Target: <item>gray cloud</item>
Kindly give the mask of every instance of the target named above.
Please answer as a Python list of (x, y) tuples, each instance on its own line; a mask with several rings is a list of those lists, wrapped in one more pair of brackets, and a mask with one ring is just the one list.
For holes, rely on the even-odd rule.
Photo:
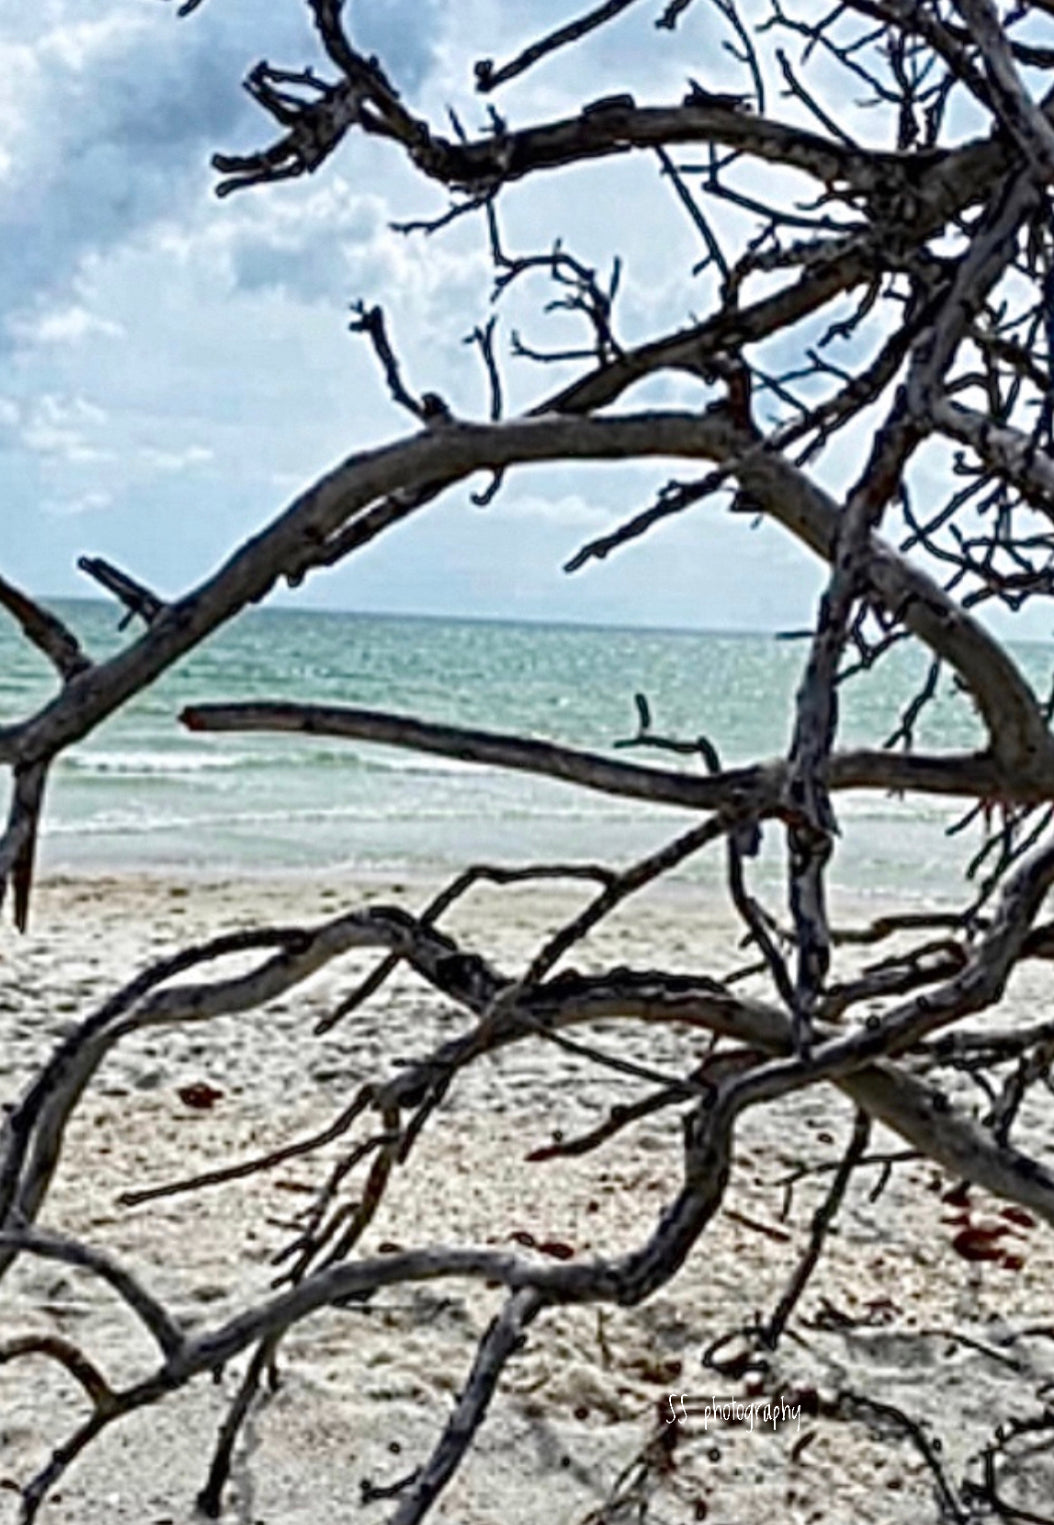
[[(8, 253), (0, 273), (0, 311), (5, 319), (31, 312), (69, 286), (85, 256), (108, 252), (162, 219), (184, 218), (206, 203), (214, 178), (207, 161), (215, 149), (243, 149), (267, 143), (273, 126), (239, 89), (246, 70), (261, 57), (295, 68), (320, 59), (303, 0), (213, 1), (182, 23), (170, 9), (117, 0), (94, 9), (90, 23), (74, 0), (63, 0), (45, 10), (46, 24), (33, 31), (23, 18), (0, 22), (0, 56), (16, 76), (14, 98), (6, 110), (13, 127), (0, 147), (0, 233)], [(413, 88), (429, 68), (439, 27), (439, 0), (384, 0), (363, 10), (360, 43), (383, 54), (393, 74)]]
[[(387, 222), (442, 212), (447, 198), (384, 143), (355, 141), (319, 177), (214, 202), (209, 154), (263, 147), (272, 129), (237, 86), (258, 58), (292, 67), (321, 62), (304, 0), (209, 0), (184, 23), (158, 0), (44, 0), (22, 7), (0, 3), (0, 63), (8, 90), (0, 99), (0, 320), (21, 350), (0, 381), (0, 465), (4, 572), (38, 591), (85, 591), (73, 568), (82, 551), (108, 556), (169, 593), (191, 585), (320, 471), (352, 450), (404, 433), (412, 425), (390, 400), (368, 343), (347, 333), (347, 301), (382, 302), (409, 386), (441, 392), (461, 416), (484, 415), (490, 396), (478, 355), (461, 338), (490, 312), (491, 273), (483, 227), (467, 219), (431, 239), (392, 235)], [(558, 567), (599, 528), (643, 508), (669, 471), (650, 467), (542, 468), (511, 474), (504, 494), (483, 514), (459, 491), (332, 573), (309, 580), (297, 598), (364, 607), (622, 620), (802, 623), (819, 576), (777, 536), (709, 510), (672, 522), (646, 541), (570, 580)], [(628, 158), (512, 188), (501, 211), (507, 248), (532, 253), (561, 233), (575, 253), (606, 270), (614, 246), (626, 257), (619, 317), (629, 342), (677, 322), (707, 298), (686, 274), (697, 255), (694, 230), (661, 185), (654, 162)], [(380, 55), (410, 105), (440, 125), (449, 100), (473, 131), (485, 121), (485, 102), (473, 94), (471, 62), (481, 52), (503, 59), (567, 14), (567, 0), (347, 0), (355, 43)], [(646, 6), (620, 26), (513, 82), (498, 104), (518, 123), (559, 114), (628, 80), (644, 99), (667, 96), (677, 85)], [(499, 308), (507, 409), (532, 405), (566, 373), (507, 358), (511, 329), (543, 348), (581, 341), (579, 324), (541, 310), (553, 293), (541, 274), (512, 287)], [(699, 388), (682, 382), (686, 401), (701, 401)]]
[(417, 90), (435, 63), (437, 43), (442, 29), (442, 0), (357, 0), (350, 9), (355, 42), (365, 51), (377, 53), (399, 88), (408, 91)]
[(339, 175), (332, 174), (326, 182), (312, 187), (286, 188), (283, 198), (243, 200), (230, 219), (226, 241), (234, 284), (243, 292), (278, 291), (303, 302), (328, 301), (339, 311), (339, 304), (349, 299), (349, 257), (386, 233), (385, 205), (375, 193), (356, 194)]

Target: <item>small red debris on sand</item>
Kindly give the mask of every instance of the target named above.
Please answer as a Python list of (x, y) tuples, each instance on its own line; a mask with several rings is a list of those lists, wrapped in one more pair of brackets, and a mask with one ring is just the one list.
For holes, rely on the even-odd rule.
[(224, 1092), (204, 1081), (198, 1081), (179, 1088), (178, 1095), (183, 1104), (189, 1108), (197, 1110), (206, 1110), (212, 1108), (217, 1101), (223, 1097)]
[(1008, 1232), (1005, 1224), (989, 1228), (977, 1226), (961, 1230), (952, 1240), (952, 1249), (963, 1258), (972, 1261), (991, 1261), (1003, 1259), (1003, 1249), (995, 1242)]

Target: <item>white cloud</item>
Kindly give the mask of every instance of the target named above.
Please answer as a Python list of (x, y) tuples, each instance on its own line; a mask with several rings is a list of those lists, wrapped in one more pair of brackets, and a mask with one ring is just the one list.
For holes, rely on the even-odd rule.
[(580, 494), (575, 493), (554, 497), (544, 497), (536, 495), (511, 496), (506, 500), (499, 496), (494, 511), (508, 518), (524, 518), (560, 526), (598, 528), (613, 522), (616, 516), (612, 508), (592, 499), (587, 499)]
[(214, 459), (214, 450), (198, 445), (191, 445), (181, 450), (164, 449), (148, 446), (141, 447), (140, 456), (146, 465), (159, 472), (181, 472), (194, 467), (208, 463)]
[(65, 19), (42, 37), (37, 52), (44, 63), (53, 62), (74, 73), (83, 73), (89, 65), (110, 54), (126, 50), (130, 43), (134, 46), (143, 45), (146, 28), (145, 18), (137, 18), (116, 11), (110, 15), (88, 21), (72, 21)]
[(242, 293), (281, 292), (293, 300), (338, 303), (348, 295), (348, 261), (387, 236), (384, 201), (376, 193), (355, 191), (338, 172), (325, 183), (305, 189), (292, 197), (248, 196), (230, 205), (211, 220), (203, 240), (191, 238), (186, 254), (195, 260), (210, 252), (228, 280)]
[(33, 317), (15, 317), (8, 323), (12, 334), (21, 344), (76, 344), (94, 336), (112, 338), (124, 336), (125, 330), (121, 324), (93, 313), (83, 306), (75, 304)]
[[(19, 315), (8, 333), (20, 349), (3, 375), (0, 435), (30, 452), (10, 474), (15, 511), (4, 518), (5, 551), (38, 587), (78, 587), (71, 569), (85, 545), (83, 515), (105, 510), (105, 553), (186, 588), (338, 458), (413, 427), (390, 400), (367, 341), (347, 334), (348, 304), (356, 298), (383, 304), (408, 387), (441, 392), (462, 417), (487, 416), (488, 385), (478, 354), (459, 341), (489, 314), (493, 277), (481, 218), (465, 218), (431, 237), (393, 234), (388, 221), (439, 216), (449, 203), (445, 190), (416, 173), (393, 146), (354, 134), (319, 175), (214, 201), (209, 153), (265, 147), (276, 127), (247, 103), (237, 81), (254, 57), (297, 68), (318, 57), (305, 0), (212, 0), (184, 23), (154, 0), (39, 0), (35, 7), (0, 3), (0, 239), (0, 312)], [(529, 585), (531, 615), (683, 621), (742, 619), (743, 592), (771, 588), (772, 622), (795, 624), (801, 576), (724, 515), (690, 515), (570, 583), (559, 578), (559, 563), (580, 544), (652, 500), (660, 471), (620, 465), (513, 472), (489, 514), (466, 508), (467, 491), (452, 492), (398, 533), (304, 590), (307, 598), (494, 612)], [(708, 290), (687, 275), (699, 252), (697, 237), (648, 156), (628, 156), (510, 186), (499, 207), (507, 250), (527, 254), (550, 248), (556, 235), (606, 277), (614, 247), (626, 256), (617, 318), (627, 343), (685, 322), (691, 306), (709, 307)], [(347, 7), (358, 42), (379, 53), (410, 108), (446, 132), (445, 105), (453, 103), (470, 133), (486, 129), (486, 101), (473, 92), (471, 62), (484, 51), (501, 61), (568, 15), (568, 1), (355, 0)], [(676, 98), (684, 83), (686, 43), (656, 32), (646, 11), (631, 7), (618, 24), (532, 70), (496, 101), (514, 126), (563, 114), (571, 105), (624, 87), (651, 101)], [(532, 405), (565, 379), (567, 370), (508, 359), (510, 330), (542, 348), (581, 344), (587, 330), (575, 316), (542, 311), (555, 292), (542, 272), (514, 284), (498, 310), (507, 413)], [(724, 84), (711, 8), (695, 7), (686, 19), (698, 68), (713, 87)], [(695, 380), (677, 377), (652, 385), (667, 401), (701, 404), (707, 395)]]
[[(212, 151), (266, 146), (277, 128), (238, 88), (247, 64), (262, 55), (291, 68), (326, 65), (304, 0), (242, 0), (241, 4), (208, 6), (184, 22), (177, 20), (174, 6), (132, 0), (39, 0), (35, 7), (0, 6), (0, 70), (6, 84), (0, 99), (0, 227), (7, 254), (0, 270), (0, 311), (19, 313), (30, 323), (42, 303), (67, 289), (89, 257), (118, 248), (164, 220), (200, 218), (215, 178), (207, 164)], [(443, 0), (373, 0), (352, 21), (362, 45), (383, 55), (400, 85), (416, 92), (433, 66), (436, 44), (447, 20)]]
[(113, 453), (92, 442), (90, 432), (98, 430), (107, 422), (107, 412), (81, 396), (65, 397), (53, 394), (44, 394), (33, 402), (24, 414), (20, 437), (22, 445), (31, 452), (43, 456), (55, 456), (74, 464), (94, 463), (110, 459)]
[(92, 490), (75, 497), (62, 499), (47, 499), (42, 506), (45, 512), (56, 517), (71, 517), (93, 512), (109, 507), (113, 500), (109, 493), (99, 490)]

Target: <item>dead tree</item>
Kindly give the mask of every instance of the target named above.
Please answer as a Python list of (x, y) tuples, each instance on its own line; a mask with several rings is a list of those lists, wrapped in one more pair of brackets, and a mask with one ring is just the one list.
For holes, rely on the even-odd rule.
[[(320, 926), (270, 928), (220, 938), (154, 964), (79, 1025), (5, 1115), (0, 1156), (0, 1272), (21, 1254), (68, 1262), (102, 1278), (153, 1337), (157, 1363), (132, 1386), (115, 1390), (87, 1353), (58, 1338), (15, 1338), (0, 1349), (0, 1361), (35, 1353), (60, 1361), (85, 1390), (92, 1412), (22, 1493), (27, 1522), (76, 1456), (104, 1429), (247, 1351), (253, 1354), (200, 1501), (217, 1514), (235, 1437), (263, 1373), (287, 1331), (318, 1308), (394, 1285), (461, 1275), (501, 1284), (507, 1295), (433, 1452), (401, 1490), (393, 1521), (422, 1520), (466, 1455), (504, 1368), (527, 1328), (560, 1304), (637, 1304), (673, 1279), (723, 1202), (739, 1118), (794, 1091), (831, 1083), (854, 1102), (859, 1122), (804, 1261), (754, 1347), (778, 1341), (877, 1119), (913, 1152), (1054, 1226), (1054, 1173), (1013, 1136), (1024, 1096), (1050, 1079), (1054, 1022), (992, 1031), (969, 1020), (997, 1006), (1019, 961), (1054, 957), (1054, 924), (1041, 920), (1054, 875), (1054, 699), (1039, 697), (976, 611), (986, 604), (1016, 610), (1054, 590), (1052, 384), (1054, 97), (1035, 93), (1054, 69), (1047, 0), (1000, 15), (989, 0), (850, 0), (830, 10), (804, 2), (747, 24), (732, 0), (708, 0), (743, 73), (740, 94), (713, 93), (689, 78), (682, 99), (644, 103), (614, 91), (564, 119), (516, 126), (491, 107), (488, 131), (445, 133), (413, 112), (379, 61), (358, 51), (335, 0), (307, 0), (325, 58), (322, 71), (258, 64), (245, 86), (276, 128), (258, 153), (215, 155), (220, 196), (322, 171), (346, 139), (372, 138), (356, 152), (400, 154), (451, 198), (425, 229), (474, 220), (494, 259), (494, 298), (539, 271), (584, 327), (576, 377), (517, 417), (503, 417), (502, 362), (493, 319), (474, 333), (492, 395), (489, 419), (466, 419), (406, 381), (381, 310), (360, 305), (353, 326), (371, 342), (392, 397), (412, 416), (408, 435), (354, 454), (307, 489), (197, 586), (169, 603), (106, 563), (84, 563), (147, 627), (112, 657), (95, 663), (58, 619), (5, 582), (0, 601), (57, 669), (60, 688), (42, 709), (0, 729), (0, 760), (12, 777), (0, 872), (19, 928), (29, 915), (38, 822), (53, 761), (242, 609), (343, 559), (481, 472), (490, 477), (478, 500), (495, 499), (505, 474), (528, 462), (683, 460), (691, 474), (572, 559), (570, 571), (729, 491), (735, 509), (772, 520), (830, 565), (801, 673), (788, 754), (725, 770), (711, 744), (656, 735), (643, 698), (636, 744), (674, 754), (667, 768), (393, 714), (275, 702), (190, 707), (180, 719), (193, 730), (294, 730), (386, 743), (544, 775), (578, 788), (683, 808), (688, 829), (637, 864), (470, 869), (418, 916), (395, 907), (351, 910)], [(466, 1012), (464, 1034), (361, 1088), (326, 1132), (245, 1166), (223, 1167), (183, 1187), (234, 1177), (342, 1137), (348, 1152), (303, 1220), (283, 1289), (220, 1326), (188, 1333), (130, 1270), (88, 1244), (36, 1227), (69, 1116), (109, 1048), (131, 1032), (260, 1006), (354, 948), (384, 955), (331, 1019), (347, 1019), (403, 961)], [(442, 1246), (362, 1259), (355, 1249), (390, 1181), (465, 1066), (505, 1045), (568, 1042), (567, 1032), (606, 1018), (695, 1028), (719, 1041), (707, 1062), (680, 1076), (641, 1070), (642, 1099), (578, 1145), (585, 1150), (661, 1107), (683, 1117), (683, 1182), (655, 1229), (629, 1254), (554, 1264), (500, 1250)], [(648, 155), (699, 234), (706, 316), (633, 345), (618, 336), (617, 263), (608, 279), (556, 241), (541, 251), (510, 253), (501, 236), (502, 201), (517, 182), (586, 161)], [(854, 935), (830, 926), (824, 890), (842, 790), (954, 796), (989, 826), (961, 912), (944, 917), (890, 913)], [(621, 968), (586, 976), (560, 966), (565, 953), (629, 896), (704, 850), (726, 855), (728, 890), (768, 993), (746, 996), (731, 981)], [(566, 872), (596, 885), (590, 904), (511, 975), (462, 950), (438, 925), (444, 912), (482, 876), (500, 882)], [(839, 688), (906, 640), (928, 652), (931, 674), (886, 745), (839, 746)], [(916, 733), (940, 673), (950, 673), (981, 719), (985, 745), (963, 753), (918, 751)], [(618, 0), (577, 17), (504, 63), (480, 59), (474, 85), (485, 97), (634, 6)], [(749, 888), (751, 857), (761, 823), (786, 834), (788, 903), (782, 918)], [(838, 435), (867, 427), (865, 468), (836, 495), (820, 486), (814, 469)], [(694, 407), (633, 409), (635, 385), (673, 371), (698, 386)], [(832, 949), (840, 939), (872, 944), (897, 936), (896, 953), (842, 982), (832, 976)], [(939, 502), (912, 490), (917, 463), (951, 441), (956, 470)], [(940, 1088), (949, 1073), (983, 1083), (996, 1100), (980, 1122)], [(1000, 1512), (998, 1441), (970, 1505)], [(693, 0), (671, 0), (659, 14), (641, 4), (639, 23), (675, 31)], [(210, 963), (235, 951), (257, 957), (238, 977), (210, 975)], [(866, 92), (860, 136), (847, 131), (847, 97)], [(778, 169), (772, 201), (755, 194), (756, 166)], [(359, 1208), (348, 1214), (341, 1195), (355, 1178)], [(976, 129), (953, 138), (950, 111)], [(967, 1506), (941, 1481), (959, 1519)], [(520, 354), (555, 358), (517, 339)], [(676, 763), (694, 752), (706, 773)]]

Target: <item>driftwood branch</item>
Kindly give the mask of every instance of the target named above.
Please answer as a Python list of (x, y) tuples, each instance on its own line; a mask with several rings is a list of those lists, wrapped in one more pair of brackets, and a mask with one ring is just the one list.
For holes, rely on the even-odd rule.
[[(434, 724), (411, 717), (342, 707), (263, 702), (239, 704), (204, 704), (187, 707), (179, 718), (192, 731), (217, 733), (259, 731), (296, 732), (372, 742), (454, 758), (466, 762), (536, 773), (597, 791), (691, 809), (710, 810), (728, 807), (756, 813), (774, 809), (784, 795), (786, 768), (782, 759), (724, 771), (707, 777), (618, 762), (610, 758), (526, 737)], [(1004, 774), (994, 759), (985, 754), (922, 755), (865, 750), (834, 754), (824, 767), (830, 789), (867, 789), (1027, 800), (1045, 799), (1054, 785)]]
[[(257, 152), (215, 155), (219, 194), (322, 172), (339, 149), (399, 157), (446, 201), (402, 226), (479, 237), (493, 264), (493, 300), (547, 280), (549, 308), (585, 321), (585, 339), (539, 347), (511, 332), (514, 356), (573, 368), (510, 416), (494, 315), (469, 320), (487, 382), (482, 421), (454, 417), (440, 395), (412, 390), (378, 305), (353, 311), (410, 433), (354, 452), (270, 517), (216, 569), (168, 601), (98, 556), (79, 565), (146, 627), (110, 658), (91, 663), (65, 624), (3, 579), (0, 602), (62, 680), (47, 703), (0, 726), (0, 765), (11, 773), (0, 880), (25, 928), (48, 775), (65, 754), (244, 609), (350, 557), (483, 472), (477, 503), (490, 503), (510, 473), (534, 465), (662, 463), (668, 486), (567, 562), (575, 570), (692, 513), (702, 534), (722, 492), (738, 515), (767, 520), (824, 563), (827, 585), (808, 629), (785, 753), (722, 767), (727, 744), (702, 714), (680, 735), (657, 735), (642, 694), (633, 746), (666, 754), (651, 766), (592, 747), (332, 703), (193, 704), (180, 717), (193, 732), (292, 732), (395, 746), (690, 813), (681, 834), (632, 863), (481, 864), (454, 877), (416, 916), (393, 904), (212, 939), (151, 964), (72, 1028), (0, 1117), (0, 1276), (22, 1255), (72, 1266), (98, 1279), (146, 1331), (154, 1354), (129, 1386), (116, 1388), (90, 1353), (57, 1331), (5, 1334), (0, 1363), (52, 1360), (78, 1385), (91, 1410), (22, 1489), (26, 1522), (101, 1432), (244, 1353), (249, 1359), (223, 1423), (198, 1505), (218, 1516), (241, 1429), (288, 1333), (318, 1309), (372, 1301), (384, 1288), (465, 1277), (505, 1293), (430, 1457), (391, 1490), (398, 1525), (425, 1518), (470, 1452), (504, 1371), (549, 1308), (636, 1304), (672, 1285), (723, 1207), (741, 1118), (801, 1091), (833, 1086), (854, 1105), (854, 1130), (810, 1230), (769, 1322), (752, 1326), (753, 1356), (793, 1330), (835, 1218), (863, 1164), (918, 1159), (1005, 1200), (1019, 1221), (1054, 1226), (1054, 1177), (1027, 1130), (1027, 1101), (1051, 1083), (1054, 1031), (1044, 1017), (991, 1022), (1022, 962), (1054, 963), (1054, 934), (1044, 908), (1054, 881), (1054, 700), (986, 615), (996, 603), (1011, 614), (1054, 593), (1054, 235), (1046, 199), (1054, 170), (1054, 55), (1021, 10), (1001, 15), (988, 0), (860, 0), (800, 18), (774, 0), (764, 20), (716, 0), (709, 14), (741, 77), (740, 90), (713, 92), (685, 69), (685, 93), (650, 104), (616, 87), (548, 120), (512, 124), (495, 112), (474, 136), (451, 109), (452, 136), (418, 113), (379, 59), (362, 54), (342, 0), (306, 0), (325, 70), (257, 63), (245, 83), (273, 138)], [(316, 1026), (321, 1033), (375, 999), (402, 965), (460, 1014), (454, 1034), (386, 1061), (312, 1129), (259, 1153), (124, 1192), (124, 1205), (210, 1189), (334, 1150), (279, 1253), (273, 1289), (213, 1327), (183, 1326), (138, 1271), (73, 1235), (41, 1226), (72, 1119), (108, 1055), (132, 1034), (257, 1011), (361, 951), (374, 961)], [(620, 1078), (630, 1095), (598, 1124), (525, 1151), (532, 1163), (594, 1151), (670, 1108), (680, 1117), (679, 1180), (656, 1223), (622, 1252), (549, 1258), (451, 1242), (363, 1255), (362, 1239), (455, 1084), (474, 1064), (515, 1047), (554, 1048)], [(499, 222), (509, 187), (646, 154), (657, 198), (673, 192), (701, 247), (691, 312), (628, 335), (615, 299), (639, 278), (619, 250), (584, 260), (544, 228), (524, 255), (506, 251)], [(840, 803), (848, 790), (959, 798), (979, 840), (958, 911), (883, 904), (866, 927), (839, 929), (828, 910), (829, 863), (853, 817)], [(753, 962), (722, 978), (668, 968), (566, 967), (570, 950), (707, 847), (720, 852), (735, 941)], [(559, 879), (587, 888), (590, 898), (548, 926), (515, 968), (502, 969), (439, 926), (472, 888)], [(970, 1487), (953, 1482), (924, 1426), (894, 1406), (849, 1389), (812, 1402), (816, 1420), (881, 1424), (915, 1446), (951, 1518), (1032, 1513), (1005, 1500), (999, 1470), (1017, 1430), (998, 1433)], [(858, 747), (841, 734), (845, 685), (911, 641), (923, 650), (925, 679), (895, 700), (899, 724)], [(584, 60), (602, 27), (643, 18), (631, 0), (609, 0), (530, 40), (502, 65), (481, 58), (469, 83), (485, 95), (573, 45)], [(981, 732), (973, 751), (942, 752), (931, 740), (935, 696), (951, 681), (973, 707)], [(786, 836), (785, 911), (774, 912), (753, 884), (761, 831)], [(606, 1512), (642, 1510), (664, 1450), (654, 1443), (626, 1470)], [(655, 1029), (675, 1029), (696, 1045), (678, 1063), (646, 1051)], [(645, 21), (673, 34), (690, 0), (671, 0)], [(589, 1030), (599, 1021), (640, 1037), (632, 1053)], [(906, 1147), (866, 1153), (874, 1125), (889, 1127)], [(674, 382), (683, 405), (653, 405)], [(963, 142), (961, 100), (977, 130)]]
[(4, 579), (0, 577), (0, 605), (7, 610), (18, 623), (27, 639), (47, 657), (63, 680), (68, 680), (87, 670), (91, 664), (76, 638), (59, 619)]
[(147, 587), (103, 558), (85, 556), (78, 559), (78, 568), (97, 582), (123, 604), (127, 612), (119, 628), (125, 628), (134, 617), (139, 617), (145, 625), (151, 625), (164, 610), (165, 606), (162, 600)]

